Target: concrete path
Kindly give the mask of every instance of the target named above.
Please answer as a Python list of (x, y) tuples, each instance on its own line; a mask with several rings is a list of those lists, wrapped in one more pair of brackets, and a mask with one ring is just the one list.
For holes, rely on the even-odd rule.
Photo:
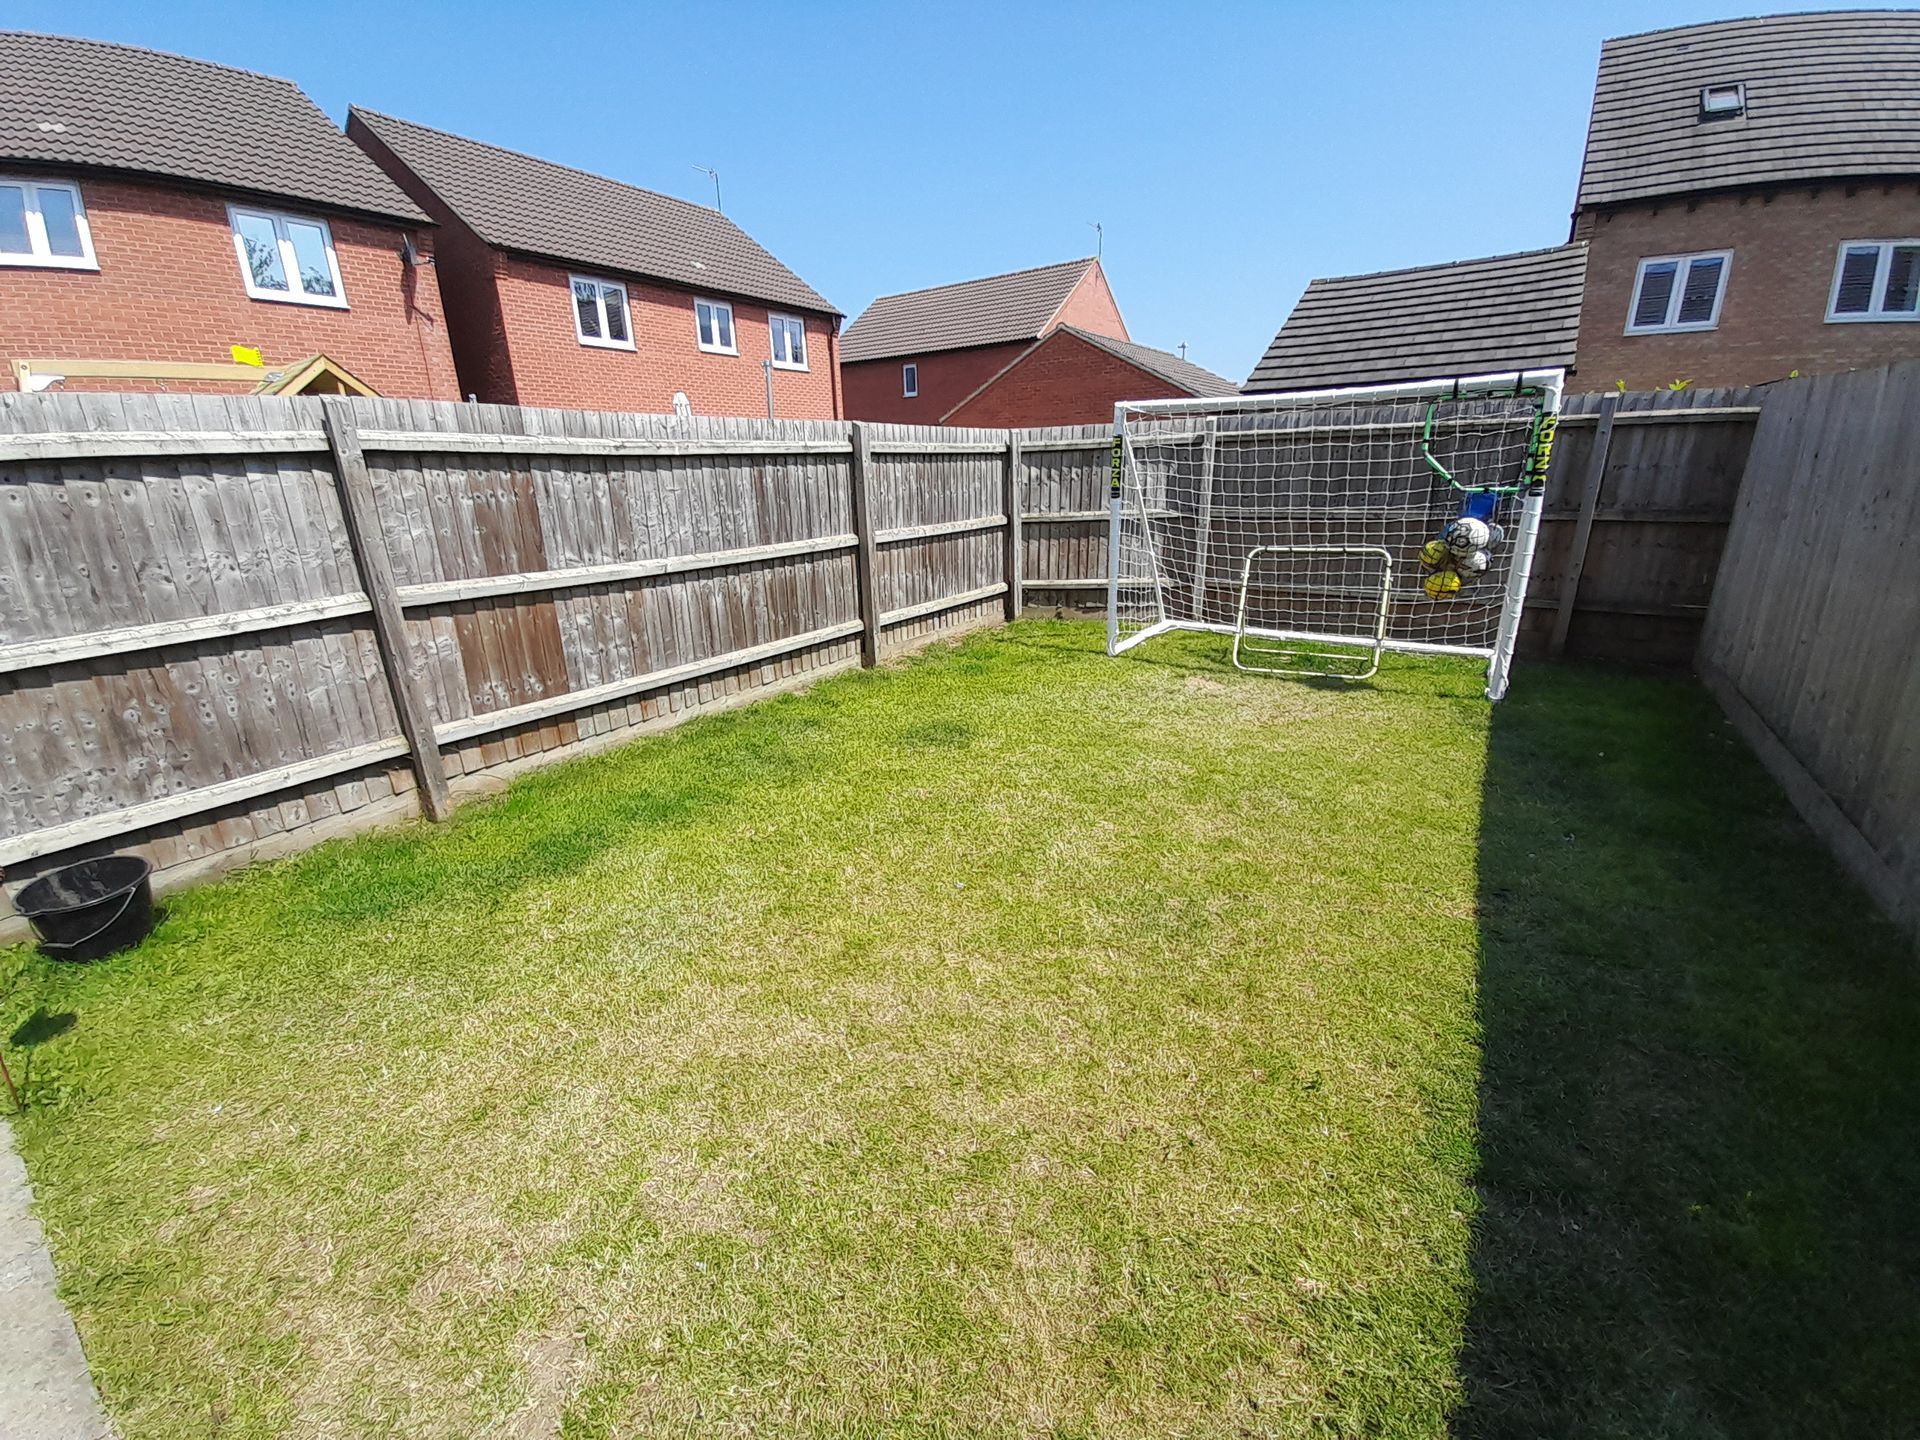
[(55, 1292), (54, 1272), (41, 1228), (30, 1209), (31, 1193), (23, 1163), (15, 1152), (9, 1127), (0, 1119), (0, 1440), (110, 1440), (113, 1434), (91, 1380), (72, 1319)]

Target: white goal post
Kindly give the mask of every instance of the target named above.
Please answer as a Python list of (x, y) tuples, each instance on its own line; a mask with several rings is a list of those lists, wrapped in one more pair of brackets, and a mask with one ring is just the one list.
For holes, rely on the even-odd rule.
[(1108, 651), (1115, 656), (1163, 632), (1192, 629), (1231, 636), (1233, 662), (1243, 670), (1366, 680), (1385, 651), (1484, 657), (1489, 699), (1505, 695), (1537, 536), (1565, 372), (1551, 369), (1233, 398), (1135, 402), (1116, 404), (1110, 489)]

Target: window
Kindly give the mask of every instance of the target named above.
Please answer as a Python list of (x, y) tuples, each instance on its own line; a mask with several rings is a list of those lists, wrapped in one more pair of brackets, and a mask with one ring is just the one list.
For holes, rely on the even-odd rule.
[(247, 294), (256, 299), (288, 303), (347, 308), (337, 260), (328, 224), (322, 220), (229, 206), (230, 221)]
[(1912, 321), (1920, 317), (1920, 240), (1846, 242), (1839, 247), (1827, 318), (1828, 322), (1887, 321)]
[(799, 318), (769, 313), (772, 364), (779, 369), (808, 370), (804, 324)]
[(631, 331), (627, 289), (622, 283), (572, 275), (570, 281), (577, 338), (582, 345), (628, 350), (636, 349)]
[(917, 363), (907, 363), (902, 366), (903, 398), (913, 398), (918, 396), (918, 380)]
[(1651, 258), (1640, 260), (1626, 331), (1628, 335), (1712, 329), (1717, 325), (1732, 252), (1722, 252)]
[(65, 183), (0, 177), (0, 265), (97, 269), (88, 223), (77, 186)]
[(1740, 83), (1725, 83), (1705, 86), (1700, 91), (1699, 114), (1700, 120), (1730, 119), (1741, 116), (1745, 109), (1744, 85)]
[(734, 336), (732, 307), (729, 303), (696, 299), (695, 305), (699, 348), (703, 351), (726, 354), (738, 354)]

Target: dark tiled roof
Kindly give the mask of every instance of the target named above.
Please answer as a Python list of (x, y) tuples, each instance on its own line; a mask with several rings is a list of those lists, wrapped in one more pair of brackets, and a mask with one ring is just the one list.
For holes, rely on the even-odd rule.
[(839, 314), (835, 307), (718, 211), (568, 167), (353, 106), (350, 113), (486, 242), (497, 247), (547, 257), (571, 264), (663, 280), (688, 288), (739, 296), (826, 314)]
[(848, 328), (841, 347), (842, 362), (857, 362), (976, 346), (1038, 339), (1075, 287), (1098, 261), (1088, 258), (878, 298)]
[(1312, 281), (1243, 388), (1249, 393), (1455, 376), (1574, 364), (1586, 258), (1584, 242), (1555, 248), (1419, 268)]
[(417, 222), (427, 217), (290, 81), (183, 57), (85, 39), (0, 31), (0, 161), (105, 169), (166, 178)]
[[(1920, 174), (1920, 11), (1850, 11), (1742, 19), (1610, 39), (1602, 48), (1578, 201), (1582, 206), (1732, 186), (1836, 177)], [(1745, 113), (1737, 118), (1700, 119), (1701, 87), (1734, 83), (1745, 84)]]
[(1232, 382), (1174, 354), (1128, 341), (1122, 341), (1069, 325), (1057, 327), (1148, 373), (1156, 376), (1194, 396), (1230, 396), (1239, 392)]

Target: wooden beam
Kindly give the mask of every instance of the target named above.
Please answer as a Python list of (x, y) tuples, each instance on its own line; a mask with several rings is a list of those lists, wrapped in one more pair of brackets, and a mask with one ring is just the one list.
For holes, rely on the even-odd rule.
[(435, 730), (436, 740), (443, 745), (546, 719), (554, 716), (681, 683), (721, 671), (743, 667), (854, 635), (863, 628), (859, 622), (844, 622), (791, 637), (677, 666), (451, 721), (440, 724)]
[(397, 593), (402, 609), (412, 610), (482, 598), (530, 594), (553, 590), (622, 583), (630, 580), (680, 574), (831, 552), (855, 547), (858, 537), (848, 534), (714, 552), (703, 552), (638, 561), (607, 563), (398, 586)]
[(1005, 538), (1003, 570), (1007, 583), (1005, 617), (1010, 622), (1019, 618), (1023, 602), (1023, 576), (1024, 556), (1022, 526), (1023, 501), (1022, 442), (1019, 431), (1010, 431), (1007, 439), (1003, 501)]
[(223, 613), (18, 642), (0, 647), (0, 674), (183, 645), (306, 624), (369, 612), (370, 603), (365, 595), (332, 596)]
[[(1103, 509), (1083, 511), (1027, 512), (1021, 516), (1023, 524), (1080, 523), (1107, 522), (1110, 517), (1110, 511)], [(1110, 448), (1109, 441), (1106, 448)]]
[[(1617, 410), (1615, 417), (1618, 424), (1648, 424), (1713, 422), (1757, 418), (1762, 408), (1756, 405), (1678, 407), (1667, 409), (1645, 409)], [(1561, 414), (1558, 422), (1559, 428), (1598, 424), (1603, 410), (1579, 414)], [(1603, 398), (1601, 406), (1611, 403), (1617, 406), (1619, 397), (1611, 394)]]
[(350, 400), (327, 396), (321, 400), (325, 428), (332, 453), (351, 546), (370, 605), (378, 648), (419, 786), (423, 812), (436, 823), (450, 817), (452, 805), (422, 681), (412, 665), (403, 616), (384, 543), (375, 499)]
[(1557, 657), (1564, 654), (1607, 466), (1618, 405), (1618, 397), (1610, 395), (1603, 398), (1598, 414), (1597, 429), (1583, 482), (1577, 519), (1565, 568), (1549, 645), (1549, 656)]
[(255, 385), (272, 369), (232, 362), (181, 362), (138, 360), (75, 359), (32, 359), (16, 362), (16, 372), (24, 368), (26, 374), (55, 375), (67, 378), (107, 378), (122, 379), (222, 381)]
[(403, 738), (397, 737), (323, 754), (309, 759), (14, 836), (0, 838), (0, 865), (9, 865), (214, 810), (351, 771), (363, 769), (406, 754), (409, 746)]
[(865, 422), (852, 422), (851, 429), (850, 473), (852, 515), (857, 536), (856, 559), (856, 582), (859, 607), (863, 625), (861, 637), (861, 664), (866, 669), (878, 665), (878, 649), (882, 623), (878, 600), (874, 526), (871, 499), (871, 434)]
[(885, 612), (881, 618), (881, 624), (889, 626), (974, 603), (1004, 593), (1007, 588), (1004, 583), (995, 583), (954, 595), (941, 597), (914, 605)]
[(997, 455), (1004, 452), (1005, 444), (999, 441), (950, 441), (928, 439), (924, 440), (872, 440), (869, 454), (900, 455), (942, 455), (965, 454)]
[(988, 516), (902, 527), (878, 531), (874, 536), (875, 544), (882, 545), (929, 539), (1001, 528), (1007, 524), (1007, 518), (1003, 513)]
[(362, 433), (362, 448), (376, 452), (471, 454), (635, 456), (763, 455), (791, 455), (848, 454), (849, 444), (846, 440), (769, 438), (749, 436), (695, 437), (594, 437), (492, 433), (461, 431), (425, 431), (370, 429)]
[(170, 432), (111, 431), (16, 433), (0, 436), (0, 461), (61, 461), (81, 458), (154, 457), (190, 455), (323, 452), (328, 448), (325, 433), (319, 430)]

